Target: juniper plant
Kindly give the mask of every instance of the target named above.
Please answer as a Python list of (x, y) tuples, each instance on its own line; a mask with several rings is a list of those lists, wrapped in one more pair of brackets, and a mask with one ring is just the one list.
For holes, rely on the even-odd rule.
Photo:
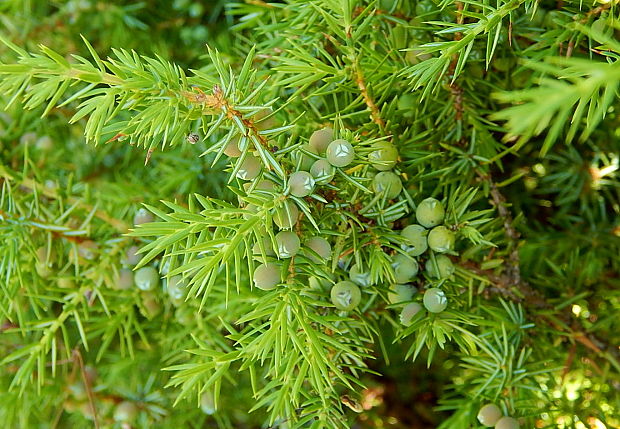
[(348, 427), (529, 428), (611, 428), (620, 425), (620, 338), (616, 327), (620, 305), (620, 183), (618, 179), (620, 50), (617, 2), (502, 0), (495, 2), (448, 0), (175, 1), (117, 2), (76, 1), (38, 2), (10, 0), (0, 4), (0, 65), (0, 334), (0, 419), (7, 428), (58, 427), (134, 428), (222, 427), (344, 428)]

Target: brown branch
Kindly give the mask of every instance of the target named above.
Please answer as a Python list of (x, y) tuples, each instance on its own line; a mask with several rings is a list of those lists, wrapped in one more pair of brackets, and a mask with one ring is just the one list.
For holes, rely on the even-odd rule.
[(596, 16), (599, 15), (611, 7), (613, 2), (609, 1), (611, 2), (601, 4), (601, 5), (587, 12), (584, 17), (578, 22), (582, 23), (587, 22), (592, 16)]
[[(368, 87), (361, 67), (358, 59), (352, 52), (348, 56), (354, 74), (353, 78), (358, 88), (367, 107), (371, 114), (371, 118), (374, 123), (378, 125), (382, 132), (385, 132), (385, 122), (380, 114), (380, 110), (373, 98)], [(331, 35), (327, 33), (323, 33), (324, 37), (335, 46), (342, 47), (342, 45)], [(350, 28), (346, 31), (346, 37), (350, 40), (352, 36)]]
[(93, 417), (94, 424), (96, 429), (100, 429), (100, 425), (98, 420), (97, 411), (94, 400), (94, 394), (92, 388), (90, 379), (86, 373), (86, 371), (82, 357), (80, 352), (77, 348), (73, 350), (73, 357), (79, 365), (80, 370), (83, 381), (86, 391), (90, 408), (92, 413)]
[[(449, 88), (454, 100), (453, 105), (455, 112), (455, 117), (457, 121), (461, 121), (463, 116), (463, 89), (454, 81), (450, 83)], [(463, 11), (464, 7), (463, 3), (459, 1), (456, 2), (457, 10), (456, 14), (457, 20), (457, 24), (462, 25), (464, 21)], [(452, 59), (449, 68), (448, 76), (453, 78), (459, 58), (458, 54), (455, 54)], [(456, 41), (461, 40), (462, 36), (462, 32), (455, 32), (454, 39)]]
[(521, 285), (520, 264), (518, 250), (518, 246), (520, 234), (513, 226), (513, 218), (511, 213), (507, 206), (506, 200), (495, 183), (490, 173), (486, 175), (479, 171), (477, 172), (481, 180), (488, 182), (490, 189), (491, 202), (496, 209), (503, 222), (505, 233), (510, 242), (508, 247), (510, 251), (508, 263), (505, 270), (512, 285)]
[(369, 91), (369, 90), (365, 82), (364, 76), (360, 66), (356, 59), (353, 63), (353, 68), (355, 73), (355, 77), (356, 83), (360, 91), (365, 103), (367, 107), (370, 111), (373, 122), (377, 124), (382, 131), (386, 130), (385, 129), (385, 121), (381, 118), (380, 111)]
[(562, 379), (561, 377), (562, 383), (563, 383), (573, 364), (576, 353), (576, 344), (574, 344), (570, 347), (567, 358), (565, 362), (563, 371), (562, 372)]

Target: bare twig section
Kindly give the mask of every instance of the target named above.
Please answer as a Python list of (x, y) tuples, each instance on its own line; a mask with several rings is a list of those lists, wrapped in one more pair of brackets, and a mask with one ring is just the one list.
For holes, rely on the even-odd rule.
[(503, 222), (504, 228), (506, 235), (509, 240), (509, 248), (510, 252), (508, 262), (505, 267), (505, 271), (510, 281), (510, 284), (516, 286), (521, 284), (520, 264), (518, 250), (518, 246), (520, 234), (513, 226), (513, 218), (505, 198), (493, 180), (491, 174), (484, 174), (478, 171), (478, 174), (481, 180), (488, 182), (490, 189), (491, 202), (496, 209)]
[(463, 116), (463, 91), (461, 87), (455, 82), (450, 84), (450, 91), (453, 97), (453, 105), (455, 112), (455, 118), (457, 121), (461, 121)]
[(490, 283), (489, 292), (500, 295), (512, 301), (524, 303), (531, 307), (538, 309), (552, 309), (551, 305), (547, 303), (542, 294), (541, 294), (525, 282), (521, 281), (517, 284), (514, 283), (514, 279), (506, 273), (498, 274), (491, 270), (487, 270), (480, 268), (475, 262), (466, 262), (461, 264), (462, 267), (474, 273), (479, 276), (487, 279)]
[[(455, 118), (457, 121), (461, 121), (463, 116), (463, 89), (454, 81), (449, 84), (450, 91), (453, 97), (453, 105), (455, 112)], [(456, 5), (457, 9), (456, 14), (458, 25), (462, 25), (464, 21), (463, 11), (464, 7), (463, 3), (457, 0)], [(455, 54), (450, 64), (448, 76), (453, 78), (458, 60), (458, 54)], [(462, 32), (455, 32), (454, 36), (454, 40), (457, 41), (462, 39)]]
[(569, 350), (566, 361), (565, 360), (564, 368), (562, 372), (562, 381), (563, 383), (571, 368), (576, 354), (576, 344), (572, 344)]
[(597, 7), (592, 9), (585, 14), (584, 18), (579, 21), (582, 23), (587, 22), (590, 18), (590, 17), (599, 15), (603, 12), (610, 8), (614, 2), (609, 1), (611, 2), (604, 3)]
[(380, 111), (373, 98), (366, 84), (364, 76), (360, 66), (356, 59), (353, 64), (355, 75), (356, 83), (367, 106), (370, 111), (373, 122), (379, 126), (382, 131), (386, 130), (385, 129), (385, 121), (381, 118)]
[(100, 429), (100, 425), (98, 419), (97, 411), (94, 400), (94, 395), (91, 384), (91, 381), (86, 371), (81, 353), (78, 349), (73, 349), (73, 357), (79, 365), (80, 370), (83, 381), (86, 391), (90, 408), (90, 410), (92, 413), (94, 424), (96, 429)]

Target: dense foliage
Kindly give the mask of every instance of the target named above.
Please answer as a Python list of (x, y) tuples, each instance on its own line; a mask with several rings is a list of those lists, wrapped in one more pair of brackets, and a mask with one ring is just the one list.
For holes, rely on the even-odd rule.
[(5, 428), (354, 427), (435, 428), (611, 428), (620, 426), (620, 275), (620, 221), (619, 140), (620, 26), (617, 2), (506, 0), (374, 0), (190, 1), (8, 0), (0, 3), (0, 330), (0, 420)]

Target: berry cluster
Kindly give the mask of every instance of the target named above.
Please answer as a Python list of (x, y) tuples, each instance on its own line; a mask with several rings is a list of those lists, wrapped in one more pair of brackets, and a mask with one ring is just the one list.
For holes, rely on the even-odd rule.
[[(372, 180), (370, 188), (383, 200), (393, 200), (403, 191), (401, 177), (393, 171), (399, 159), (399, 152), (392, 143), (384, 141), (369, 143), (368, 148), (356, 152), (356, 147), (345, 138), (335, 138), (334, 130), (328, 127), (315, 131), (307, 142), (285, 153), (292, 170), (283, 181), (268, 172), (257, 153), (248, 148), (246, 138), (232, 139), (219, 150), (231, 158), (240, 158), (232, 168), (237, 178), (246, 182), (243, 187), (249, 199), (240, 199), (245, 210), (256, 213), (262, 208), (253, 202), (252, 197), (275, 200), (271, 218), (280, 231), (269, 231), (266, 227), (251, 249), (253, 258), (259, 262), (252, 273), (253, 285), (261, 290), (271, 290), (284, 282), (288, 271), (286, 260), (296, 257), (295, 263), (306, 261), (323, 265), (332, 258), (332, 244), (324, 237), (312, 236), (304, 240), (302, 228), (294, 228), (300, 219), (299, 198), (322, 200), (320, 185), (331, 186), (339, 169), (351, 166), (353, 172), (360, 167), (351, 165), (357, 158), (366, 169), (365, 180)], [(455, 233), (444, 224), (445, 210), (441, 202), (433, 198), (427, 198), (418, 205), (415, 216), (417, 222), (401, 230), (400, 251), (391, 256), (390, 272), (379, 277), (391, 279), (393, 284), (388, 294), (389, 303), (402, 306), (401, 321), (408, 326), (415, 315), (423, 309), (419, 302), (410, 302), (418, 290), (412, 283), (420, 272), (418, 258), (424, 257), (426, 274), (430, 279), (441, 280), (454, 274), (454, 266), (447, 254), (454, 252)], [(328, 278), (310, 276), (311, 289), (324, 289), (329, 285), (331, 302), (338, 310), (351, 311), (361, 303), (363, 287), (372, 285), (370, 273), (354, 262), (348, 269), (348, 279), (338, 280), (331, 272)], [(439, 313), (446, 309), (448, 303), (444, 291), (436, 286), (426, 289), (422, 303), (428, 312)], [(339, 266), (344, 269), (351, 263), (347, 260), (339, 260)], [(368, 171), (366, 165), (372, 166), (375, 171)]]
[[(266, 234), (261, 242), (257, 242), (252, 249), (255, 258), (262, 263), (254, 269), (253, 278), (254, 286), (267, 291), (274, 288), (283, 281), (282, 267), (275, 259), (288, 259), (302, 253), (309, 261), (316, 263), (327, 262), (331, 257), (332, 251), (330, 243), (324, 237), (312, 236), (302, 244), (298, 234), (291, 230), (298, 220), (299, 210), (296, 203), (287, 198), (274, 210), (273, 221), (281, 231), (275, 234)], [(292, 153), (292, 161), (296, 170), (289, 174), (283, 186), (284, 194), (299, 198), (307, 197), (315, 192), (317, 185), (326, 185), (334, 179), (337, 168), (342, 168), (351, 164), (357, 155), (350, 141), (341, 138), (335, 139), (333, 128), (324, 128), (313, 133), (308, 142)], [(252, 155), (248, 155), (237, 171), (237, 178), (244, 180), (252, 180), (257, 178), (262, 168), (260, 160)], [(280, 188), (273, 180), (261, 179), (256, 183), (245, 186), (246, 192), (257, 191), (275, 192)], [(223, 153), (233, 157), (242, 155), (241, 150), (229, 150), (230, 142)], [(256, 210), (251, 203), (245, 209)]]
[[(406, 240), (402, 247), (409, 255), (418, 257), (426, 253), (430, 253), (425, 265), (426, 274), (431, 278), (442, 279), (452, 276), (455, 269), (453, 263), (445, 253), (454, 252), (455, 234), (448, 227), (444, 226), (445, 210), (441, 202), (433, 198), (427, 198), (418, 205), (416, 212), (416, 219), (418, 223), (410, 225), (402, 230), (401, 235)], [(435, 286), (426, 290), (423, 299), (424, 306), (430, 313), (440, 313), (446, 309), (448, 302), (443, 290)], [(403, 324), (409, 325), (412, 319), (421, 309), (418, 303), (410, 303), (401, 311), (401, 320)]]
[[(432, 279), (439, 280), (450, 277), (454, 273), (455, 268), (450, 258), (445, 253), (454, 253), (455, 235), (448, 227), (444, 226), (445, 210), (441, 202), (433, 198), (427, 198), (418, 205), (416, 212), (417, 224), (412, 224), (404, 228), (400, 233), (402, 241), (401, 248), (403, 252), (394, 254), (391, 259), (394, 283), (391, 287), (388, 296), (388, 301), (394, 305), (403, 305), (400, 317), (401, 322), (408, 327), (412, 320), (423, 308), (418, 302), (410, 302), (418, 290), (411, 283), (419, 275), (419, 264), (417, 258), (428, 255), (425, 266), (427, 276)], [(347, 297), (352, 297), (350, 302), (359, 302), (357, 290), (358, 286), (365, 287), (372, 284), (370, 273), (364, 270), (357, 264), (353, 264), (349, 270), (349, 281), (338, 283), (338, 291), (343, 291)], [(423, 299), (424, 308), (431, 313), (440, 313), (446, 309), (448, 302), (444, 291), (437, 286), (426, 289)], [(336, 300), (332, 292), (332, 301)], [(350, 306), (340, 306), (346, 309)]]

